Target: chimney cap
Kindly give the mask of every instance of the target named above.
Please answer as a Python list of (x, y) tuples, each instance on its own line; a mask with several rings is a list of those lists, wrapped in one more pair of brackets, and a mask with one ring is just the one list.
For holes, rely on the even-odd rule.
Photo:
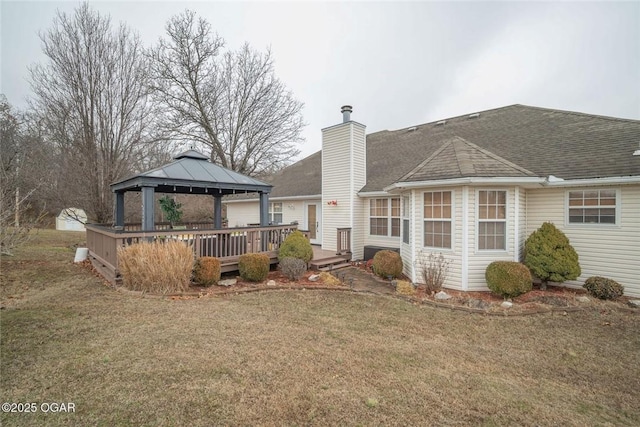
[(341, 113), (348, 112), (352, 112), (352, 106), (350, 105), (345, 105), (341, 107)]

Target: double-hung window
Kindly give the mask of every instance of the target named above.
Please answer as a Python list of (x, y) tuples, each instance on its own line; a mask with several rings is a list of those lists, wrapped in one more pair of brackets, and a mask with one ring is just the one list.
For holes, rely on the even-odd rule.
[(370, 199), (370, 235), (379, 236), (383, 236), (400, 237), (400, 198), (378, 198), (376, 199)]
[(273, 202), (269, 204), (269, 220), (270, 224), (281, 224), (283, 221), (283, 206), (282, 202)]
[(507, 207), (506, 200), (507, 196), (506, 191), (494, 190), (478, 191), (478, 250), (506, 250), (506, 217)]
[(572, 190), (568, 192), (568, 200), (569, 210), (568, 212), (569, 224), (616, 224), (616, 190), (608, 189), (601, 189), (599, 190)]
[(448, 249), (452, 248), (452, 191), (434, 191), (434, 192), (424, 192), (424, 246), (428, 247)]

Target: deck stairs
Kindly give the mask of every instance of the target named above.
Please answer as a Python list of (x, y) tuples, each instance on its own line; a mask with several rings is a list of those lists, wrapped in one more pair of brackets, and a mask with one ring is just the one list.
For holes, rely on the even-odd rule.
[(335, 252), (324, 250), (314, 246), (314, 256), (309, 265), (311, 270), (324, 271), (330, 271), (351, 266), (351, 253), (349, 252), (341, 254), (336, 254)]

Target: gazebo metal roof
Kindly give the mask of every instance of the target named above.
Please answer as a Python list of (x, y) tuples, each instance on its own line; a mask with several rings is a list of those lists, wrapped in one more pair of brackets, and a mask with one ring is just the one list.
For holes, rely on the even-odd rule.
[(154, 229), (154, 193), (193, 194), (209, 195), (214, 197), (214, 218), (215, 228), (221, 228), (222, 196), (239, 193), (258, 192), (260, 199), (260, 223), (262, 227), (268, 225), (268, 197), (272, 189), (271, 185), (228, 169), (210, 162), (206, 156), (194, 150), (189, 150), (176, 156), (172, 162), (146, 172), (141, 173), (112, 184), (111, 189), (115, 194), (115, 225), (119, 227), (124, 226), (124, 194), (129, 191), (142, 191), (142, 230), (148, 231)]
[(111, 188), (113, 192), (130, 191), (140, 191), (142, 187), (155, 186), (155, 191), (161, 193), (196, 194), (224, 195), (248, 192), (271, 192), (271, 185), (215, 164), (208, 161), (208, 157), (194, 150), (188, 150), (174, 157), (174, 161), (154, 169), (133, 176), (112, 184)]

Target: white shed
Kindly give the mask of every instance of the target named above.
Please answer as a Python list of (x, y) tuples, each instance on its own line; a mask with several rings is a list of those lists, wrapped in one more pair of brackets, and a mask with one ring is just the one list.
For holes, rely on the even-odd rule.
[(64, 208), (56, 218), (56, 230), (77, 231), (85, 231), (84, 225), (87, 221), (87, 215), (83, 209), (75, 208)]

